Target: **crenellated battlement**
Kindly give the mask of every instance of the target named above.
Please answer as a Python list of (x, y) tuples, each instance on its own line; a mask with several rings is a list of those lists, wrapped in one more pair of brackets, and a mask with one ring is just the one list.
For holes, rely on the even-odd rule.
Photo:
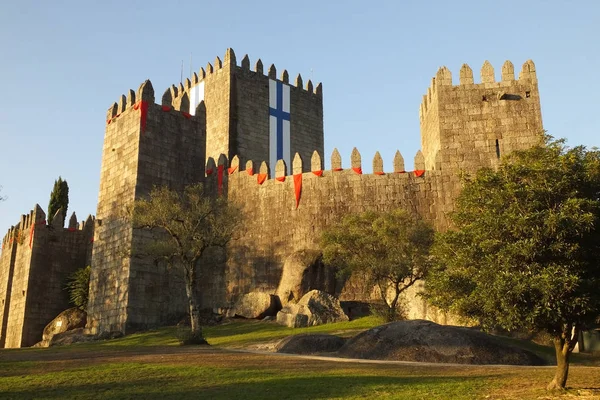
[(184, 88), (187, 93), (194, 87), (200, 83), (210, 81), (213, 75), (218, 73), (225, 67), (232, 71), (236, 71), (280, 81), (295, 88), (314, 95), (322, 96), (322, 83), (318, 83), (315, 87), (310, 79), (305, 83), (300, 74), (298, 74), (293, 84), (290, 83), (290, 75), (287, 70), (283, 70), (278, 80), (277, 75), (277, 69), (275, 65), (271, 64), (265, 76), (262, 59), (257, 59), (253, 69), (250, 68), (251, 62), (247, 53), (244, 57), (239, 65), (236, 62), (236, 57), (233, 49), (230, 48), (226, 50), (223, 62), (217, 55), (214, 65), (209, 62), (205, 68), (200, 68), (197, 74), (195, 71), (190, 79), (186, 79)]
[[(254, 180), (258, 186), (273, 181), (283, 182), (287, 177), (301, 174), (306, 177), (319, 176), (317, 177), (340, 175), (358, 175), (366, 177), (371, 175), (379, 177), (388, 174), (411, 174), (418, 177), (424, 176), (425, 170), (424, 156), (419, 149), (414, 158), (414, 169), (406, 172), (404, 159), (400, 151), (396, 151), (391, 171), (385, 171), (383, 159), (378, 151), (372, 158), (372, 174), (364, 174), (362, 168), (362, 157), (356, 146), (352, 151), (349, 158), (350, 162), (350, 168), (343, 167), (342, 159), (338, 150), (334, 148), (330, 157), (331, 161), (331, 167), (328, 171), (323, 168), (322, 158), (319, 152), (315, 150), (310, 159), (310, 168), (305, 168), (305, 163), (299, 153), (295, 153), (291, 166), (286, 165), (285, 160), (278, 160), (273, 171), (268, 161), (263, 160), (259, 161), (247, 160), (243, 165), (237, 155), (228, 160), (224, 154), (220, 155), (216, 161), (212, 157), (208, 157), (205, 170), (208, 183), (214, 185), (219, 179), (222, 183), (226, 176), (240, 174), (250, 180)], [(255, 165), (260, 167), (256, 170)]]
[(508, 60), (502, 65), (500, 78), (497, 82), (494, 69), (490, 62), (486, 60), (480, 70), (480, 79), (479, 83), (475, 83), (471, 67), (467, 64), (462, 65), (459, 72), (459, 81), (457, 85), (453, 84), (452, 72), (445, 66), (440, 67), (431, 82), (422, 100), (419, 113), (421, 122), (430, 108), (433, 101), (437, 100), (437, 93), (440, 87), (445, 87), (454, 88), (454, 90), (466, 90), (482, 88), (508, 88), (516, 84), (520, 84), (526, 86), (537, 86), (537, 78), (535, 66), (532, 60), (527, 60), (522, 66), (518, 79), (515, 79), (514, 67), (512, 62)]

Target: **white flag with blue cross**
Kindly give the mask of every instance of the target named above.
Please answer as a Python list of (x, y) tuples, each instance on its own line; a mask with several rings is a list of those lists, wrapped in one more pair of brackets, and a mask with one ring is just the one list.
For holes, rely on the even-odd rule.
[(287, 174), (289, 175), (291, 166), (290, 162), (291, 158), (290, 139), (290, 87), (279, 81), (273, 80), (269, 80), (269, 115), (270, 121), (269, 126), (270, 130), (269, 141), (269, 165), (272, 177), (274, 176), (275, 166), (278, 160), (283, 159), (287, 167)]

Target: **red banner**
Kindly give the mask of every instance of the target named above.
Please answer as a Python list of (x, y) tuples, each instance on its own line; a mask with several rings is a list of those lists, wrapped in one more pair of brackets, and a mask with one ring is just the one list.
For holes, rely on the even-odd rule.
[(342, 168), (333, 168), (333, 171), (341, 171), (344, 169)]
[(234, 173), (236, 171), (237, 167), (237, 166), (233, 167), (228, 168), (228, 175), (230, 175)]
[(164, 105), (161, 107), (162, 111), (166, 112), (171, 111), (171, 107), (166, 105)]
[(258, 174), (257, 175), (257, 183), (260, 185), (262, 185), (265, 181), (267, 177), (267, 176), (266, 172), (265, 174), (260, 173)]
[(212, 175), (213, 171), (214, 173), (213, 169), (208, 169), (207, 168), (206, 173), (207, 176)]
[(275, 179), (280, 182), (284, 182), (285, 180), (285, 176), (280, 176), (282, 177), (276, 177)]
[(323, 170), (320, 170), (316, 171), (312, 171), (313, 174), (320, 177), (323, 175)]
[(377, 171), (375, 172), (374, 173), (374, 174), (379, 175), (385, 175), (385, 172), (381, 171)]
[(426, 170), (415, 170), (414, 173), (415, 176), (418, 177), (422, 177), (424, 175), (425, 171)]
[(302, 186), (302, 173), (298, 174), (294, 174), (294, 185), (295, 193), (296, 205), (296, 209), (298, 208), (301, 194)]
[(360, 167), (352, 167), (352, 169), (355, 173), (360, 174), (362, 174), (362, 168)]
[(254, 174), (253, 168), (248, 168), (246, 171), (249, 176), (253, 176)]

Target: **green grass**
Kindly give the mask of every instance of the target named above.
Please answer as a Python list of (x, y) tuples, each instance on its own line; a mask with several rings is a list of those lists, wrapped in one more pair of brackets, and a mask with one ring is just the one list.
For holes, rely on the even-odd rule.
[(205, 335), (209, 344), (217, 346), (238, 347), (281, 339), (290, 335), (323, 333), (328, 334), (335, 334), (339, 336), (347, 337), (352, 336), (361, 331), (375, 327), (384, 323), (381, 319), (373, 316), (369, 316), (350, 321), (321, 325), (305, 328), (290, 328), (279, 325), (273, 322), (268, 323), (257, 321), (236, 321), (226, 324), (205, 328)]
[[(273, 341), (293, 334), (308, 333), (326, 333), (349, 336), (382, 323), (376, 317), (367, 317), (348, 322), (298, 329), (287, 328), (271, 322), (235, 321), (204, 329), (210, 346), (178, 346), (175, 327), (159, 329), (112, 340), (45, 349), (0, 350), (0, 399), (127, 399), (136, 398), (164, 400), (186, 398), (219, 399), (418, 399), (531, 399), (548, 398), (544, 388), (553, 375), (553, 368), (535, 367), (512, 368), (471, 366), (453, 366), (388, 365), (330, 362), (293, 357), (231, 352), (226, 349)], [(574, 360), (569, 379), (570, 390), (567, 395), (579, 395), (582, 389), (591, 390), (594, 397), (600, 395), (600, 367), (578, 366), (579, 360)], [(512, 339), (502, 339), (541, 354), (552, 352), (550, 348)]]

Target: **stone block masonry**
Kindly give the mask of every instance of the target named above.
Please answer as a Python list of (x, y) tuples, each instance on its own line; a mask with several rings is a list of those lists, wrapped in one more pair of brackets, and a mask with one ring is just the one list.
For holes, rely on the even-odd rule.
[(69, 307), (68, 294), (65, 290), (67, 279), (74, 271), (90, 264), (94, 224), (94, 218), (89, 216), (87, 220), (78, 224), (74, 213), (67, 229), (57, 224), (62, 223), (62, 217), (55, 218), (52, 226), (46, 225), (46, 215), (37, 204), (35, 209), (28, 214), (23, 216), (17, 225), (12, 227), (2, 241), (2, 251), (0, 258), (0, 348), (9, 348), (30, 346), (41, 340), (42, 330), (57, 314)]

